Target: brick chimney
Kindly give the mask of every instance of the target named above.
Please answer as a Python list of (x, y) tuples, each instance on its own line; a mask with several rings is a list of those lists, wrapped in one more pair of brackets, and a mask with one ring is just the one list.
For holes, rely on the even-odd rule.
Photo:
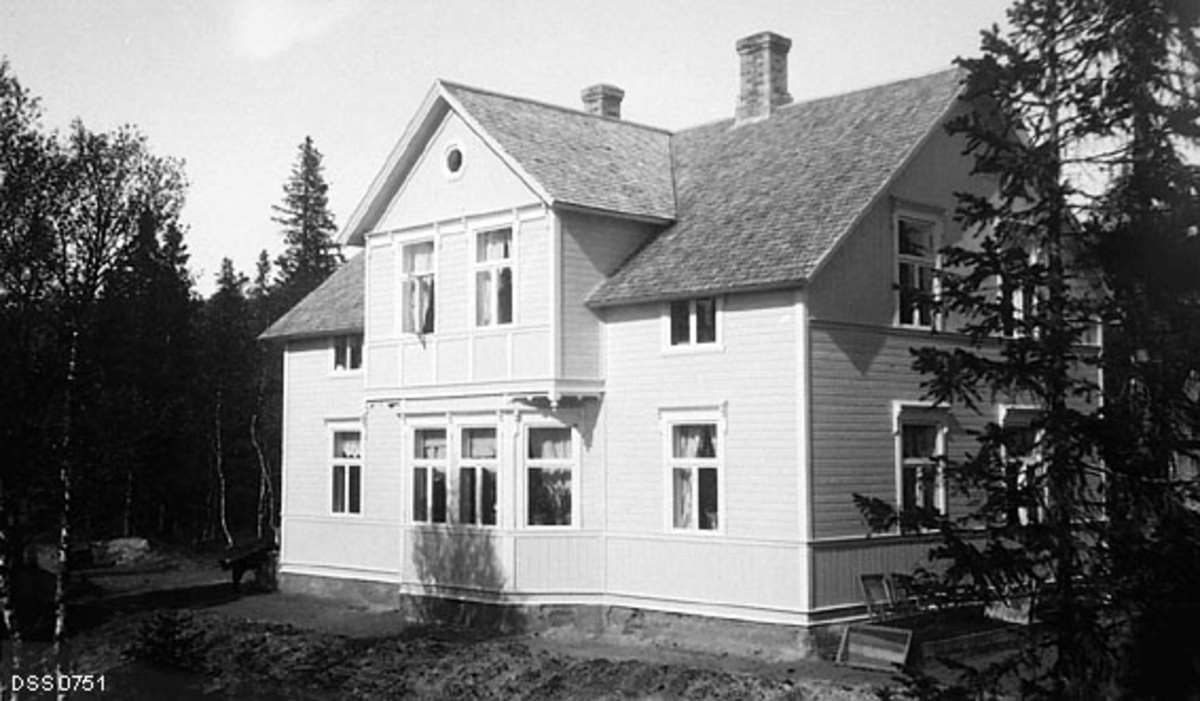
[(620, 106), (625, 93), (621, 88), (607, 84), (597, 84), (584, 89), (581, 93), (584, 108), (588, 113), (616, 119), (620, 119)]
[(768, 118), (774, 109), (792, 102), (787, 83), (787, 55), (792, 43), (790, 39), (771, 32), (762, 32), (740, 39), (736, 45), (740, 58), (740, 92), (736, 112), (736, 123), (740, 124)]

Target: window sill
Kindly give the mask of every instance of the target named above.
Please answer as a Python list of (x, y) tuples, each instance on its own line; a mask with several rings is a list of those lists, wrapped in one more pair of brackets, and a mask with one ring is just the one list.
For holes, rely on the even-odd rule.
[(332, 378), (346, 378), (361, 377), (364, 372), (362, 368), (349, 370), (332, 370), (327, 374)]
[(660, 353), (664, 356), (676, 356), (717, 354), (721, 354), (725, 352), (725, 348), (724, 343), (716, 343), (694, 344), (683, 344), (672, 346), (663, 347)]

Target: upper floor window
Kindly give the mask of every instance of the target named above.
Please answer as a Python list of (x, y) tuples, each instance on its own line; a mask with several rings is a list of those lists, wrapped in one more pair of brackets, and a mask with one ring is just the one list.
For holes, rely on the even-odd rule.
[(476, 240), (475, 265), (475, 325), (481, 327), (510, 324), (513, 320), (513, 239), (511, 227), (478, 233)]
[(350, 513), (357, 514), (361, 512), (361, 482), (362, 456), (361, 433), (357, 431), (335, 431), (333, 435), (332, 450), (332, 512), (336, 514)]
[(670, 326), (669, 339), (671, 347), (718, 343), (717, 312), (718, 303), (716, 297), (703, 297), (685, 300), (678, 300), (670, 303)]
[(362, 348), (363, 338), (361, 334), (355, 334), (334, 337), (334, 348), (333, 369), (337, 372), (344, 372), (358, 370), (362, 368)]
[(937, 226), (934, 221), (899, 214), (895, 219), (897, 262), (898, 312), (897, 321), (900, 326), (923, 328), (933, 328), (935, 321), (933, 302), (935, 291), (935, 272), (938, 266), (937, 247)]
[(435, 329), (435, 284), (434, 241), (426, 241), (405, 245), (402, 250), (402, 307), (403, 313), (402, 328), (405, 333), (413, 333), (421, 335), (433, 333)]
[(570, 427), (530, 427), (526, 433), (527, 449), (526, 453), (527, 501), (527, 524), (533, 526), (570, 526), (573, 521), (575, 458), (573, 433)]

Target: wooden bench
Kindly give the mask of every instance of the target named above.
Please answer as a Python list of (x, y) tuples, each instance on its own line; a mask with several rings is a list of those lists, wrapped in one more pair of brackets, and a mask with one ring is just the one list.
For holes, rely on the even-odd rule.
[(240, 585), (240, 581), (246, 572), (251, 570), (255, 571), (256, 581), (261, 583), (267, 581), (271, 575), (269, 571), (272, 565), (271, 556), (279, 547), (272, 541), (264, 539), (229, 548), (219, 562), (220, 568), (231, 572), (233, 589), (237, 590)]

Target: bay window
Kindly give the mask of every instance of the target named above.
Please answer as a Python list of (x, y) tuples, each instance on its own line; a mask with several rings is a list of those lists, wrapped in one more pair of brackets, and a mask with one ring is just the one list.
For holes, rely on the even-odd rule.
[(466, 428), (462, 430), (461, 458), (458, 470), (458, 490), (459, 524), (496, 526), (497, 482), (497, 433), (495, 428)]
[(573, 522), (573, 497), (576, 463), (573, 430), (568, 427), (529, 427), (526, 434), (527, 524), (533, 526), (570, 526)]
[(413, 431), (413, 460), (412, 464), (413, 476), (413, 521), (423, 523), (447, 523), (447, 476), (448, 448), (446, 430), (442, 428), (421, 428)]

